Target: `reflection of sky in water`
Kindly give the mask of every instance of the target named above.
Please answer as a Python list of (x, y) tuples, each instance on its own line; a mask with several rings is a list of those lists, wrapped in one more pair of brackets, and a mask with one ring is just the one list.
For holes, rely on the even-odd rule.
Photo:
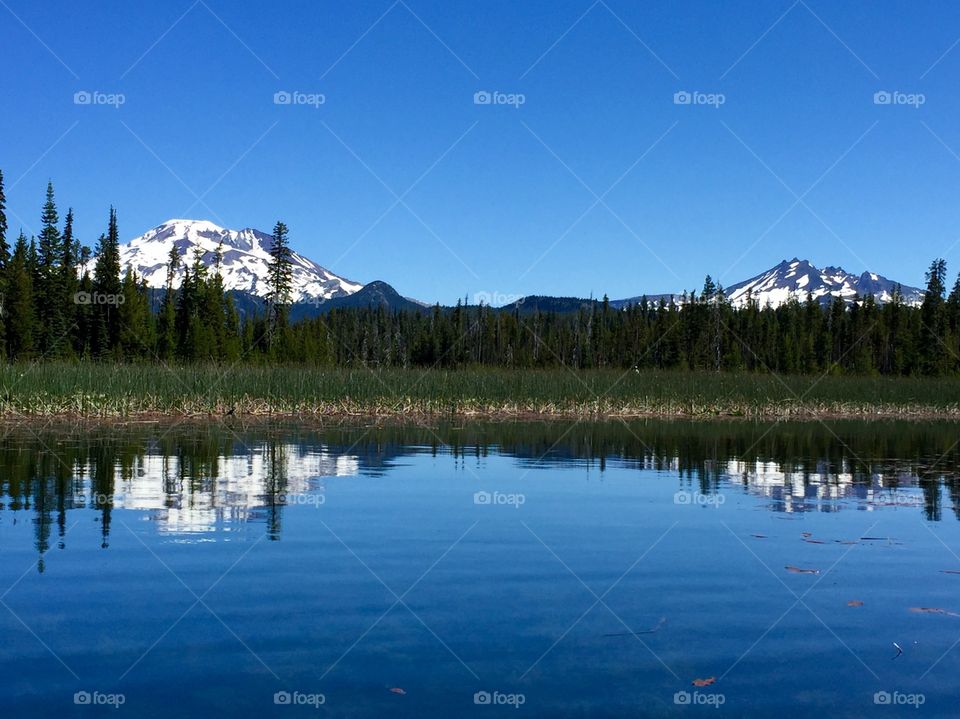
[[(960, 652), (960, 549), (955, 456), (938, 463), (954, 437), (927, 446), (913, 437), (902, 447), (851, 444), (861, 461), (845, 458), (824, 431), (812, 445), (751, 447), (754, 436), (716, 452), (709, 431), (749, 431), (745, 425), (699, 428), (671, 423), (680, 439), (645, 448), (620, 435), (602, 452), (571, 431), (570, 442), (539, 461), (564, 430), (523, 429), (511, 442), (430, 446), (421, 436), (409, 441), (313, 436), (245, 436), (245, 443), (172, 439), (160, 449), (147, 432), (133, 441), (83, 445), (67, 467), (35, 451), (0, 448), (0, 481), (7, 496), (0, 520), (0, 596), (0, 667), (6, 668), (5, 713), (54, 719), (91, 714), (71, 704), (77, 690), (125, 693), (127, 714), (139, 717), (205, 716), (491, 717), (494, 713), (542, 717), (705, 716), (789, 717), (956, 716)], [(677, 707), (673, 697), (706, 676), (725, 698), (724, 708)], [(326, 710), (300, 710), (271, 703), (277, 690), (325, 693)], [(922, 710), (876, 707), (872, 697), (881, 690), (924, 693)], [(476, 691), (522, 692), (527, 700), (521, 711), (473, 704)], [(476, 503), (477, 494), (524, 498), (522, 503)], [(297, 494), (323, 503), (279, 500)], [(944, 613), (912, 612), (911, 607), (943, 608)], [(893, 641), (905, 650), (894, 662)], [(110, 490), (106, 504), (94, 494)]]

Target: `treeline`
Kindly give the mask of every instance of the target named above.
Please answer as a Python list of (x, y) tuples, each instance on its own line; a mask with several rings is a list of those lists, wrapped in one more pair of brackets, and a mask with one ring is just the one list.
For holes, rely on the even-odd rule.
[(537, 312), (524, 314), (522, 308), (506, 311), (481, 306), (396, 313), (383, 309), (332, 311), (326, 316), (303, 321), (292, 329), (303, 343), (326, 338), (330, 355), (323, 360), (340, 365), (451, 367), (482, 365), (525, 368), (565, 366), (576, 368), (700, 369), (852, 374), (943, 375), (960, 373), (960, 280), (947, 298), (944, 289), (946, 264), (938, 258), (930, 268), (926, 297), (921, 308), (906, 306), (898, 289), (891, 301), (879, 306), (871, 295), (848, 304), (838, 298), (825, 307), (811, 297), (772, 308), (759, 306), (754, 300), (741, 310), (731, 307), (720, 288), (708, 277), (701, 293), (688, 293), (680, 303), (644, 302), (622, 310), (611, 308), (607, 300), (584, 304), (578, 312)]
[[(291, 254), (287, 227), (280, 221), (275, 227), (266, 301), (261, 312), (239, 313), (220, 276), (221, 251), (215, 253), (211, 267), (200, 253), (182, 258), (173, 247), (168, 260), (167, 283), (158, 300), (133, 271), (121, 272), (116, 211), (110, 209), (106, 229), (91, 251), (74, 236), (72, 210), (68, 210), (61, 228), (52, 185), (48, 185), (38, 238), (19, 234), (11, 249), (8, 243), (2, 180), (0, 176), (0, 353), (9, 361), (48, 359), (119, 361), (297, 363), (325, 366), (412, 367), (460, 367), (484, 365), (517, 368), (649, 368), (940, 376), (960, 373), (960, 277), (947, 294), (947, 266), (942, 258), (931, 262), (922, 307), (906, 306), (898, 288), (890, 301), (878, 306), (872, 296), (823, 305), (811, 297), (772, 308), (751, 301), (739, 310), (729, 304), (722, 288), (707, 277), (702, 291), (685, 294), (681, 303), (643, 302), (623, 310), (611, 308), (607, 300), (585, 303), (575, 312), (532, 312), (476, 306), (400, 311), (379, 307), (335, 310), (291, 324)], [(175, 289), (174, 280), (182, 269), (183, 279)]]
[[(27, 238), (22, 229), (11, 247), (7, 237), (8, 226), (2, 175), (0, 171), (0, 356), (10, 361), (61, 360), (166, 361), (193, 361), (284, 360), (290, 335), (288, 322), (291, 270), (288, 231), (282, 222), (276, 223), (269, 283), (271, 289), (262, 315), (241, 320), (219, 272), (223, 253), (218, 249), (210, 269), (199, 251), (192, 257), (181, 257), (175, 247), (170, 251), (166, 289), (158, 302), (143, 280), (130, 270), (121, 271), (117, 213), (110, 208), (105, 233), (101, 234), (92, 251), (74, 235), (74, 214), (69, 208), (61, 227), (52, 184), (48, 184), (39, 235)], [(183, 264), (183, 278), (176, 290), (172, 285)]]

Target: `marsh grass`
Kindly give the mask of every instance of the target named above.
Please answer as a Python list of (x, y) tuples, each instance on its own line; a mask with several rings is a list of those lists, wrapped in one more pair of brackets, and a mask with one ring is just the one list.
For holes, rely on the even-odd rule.
[(736, 373), (630, 371), (514, 370), (483, 368), (461, 370), (345, 369), (197, 365), (165, 367), (151, 364), (41, 363), (0, 367), (0, 415), (53, 415), (127, 416), (150, 413), (177, 415), (225, 414), (418, 415), (544, 416), (829, 417), (949, 417), (960, 416), (960, 378), (816, 377)]

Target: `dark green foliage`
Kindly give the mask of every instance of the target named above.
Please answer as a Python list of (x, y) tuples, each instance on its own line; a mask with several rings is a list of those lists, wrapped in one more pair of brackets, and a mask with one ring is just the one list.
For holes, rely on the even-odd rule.
[(10, 258), (10, 248), (6, 236), (8, 225), (5, 211), (6, 209), (6, 204), (3, 181), (3, 174), (0, 170), (0, 271), (4, 270)]
[(5, 284), (7, 288), (7, 298), (4, 304), (5, 310), (5, 333), (7, 356), (12, 359), (28, 359), (34, 355), (34, 333), (35, 327), (33, 278), (30, 266), (30, 250), (25, 237), (21, 232), (16, 242), (13, 254), (6, 270)]

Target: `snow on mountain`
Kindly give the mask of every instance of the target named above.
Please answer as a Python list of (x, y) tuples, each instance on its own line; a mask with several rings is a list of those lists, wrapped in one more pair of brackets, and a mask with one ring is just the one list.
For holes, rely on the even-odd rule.
[[(864, 272), (860, 275), (851, 274), (839, 267), (826, 267), (821, 270), (807, 261), (795, 258), (789, 261), (785, 260), (772, 268), (754, 277), (724, 288), (725, 296), (734, 307), (745, 307), (749, 299), (755, 300), (760, 307), (768, 306), (777, 307), (793, 299), (805, 303), (808, 294), (821, 303), (829, 303), (833, 297), (839, 297), (849, 302), (856, 296), (863, 298), (871, 294), (879, 305), (890, 301), (898, 283), (874, 273)], [(923, 289), (901, 284), (901, 291), (905, 304), (917, 306), (922, 303), (924, 293)], [(648, 294), (647, 301), (655, 304), (661, 301), (682, 304), (683, 294)], [(611, 301), (611, 307), (621, 308), (639, 303), (643, 298), (639, 296), (627, 299)]]
[[(762, 307), (768, 304), (775, 307), (793, 299), (804, 302), (809, 294), (816, 300), (826, 303), (833, 296), (849, 301), (858, 296), (862, 298), (871, 295), (880, 304), (890, 301), (898, 283), (876, 274), (867, 272), (857, 275), (847, 272), (839, 267), (828, 266), (820, 270), (808, 261), (795, 258), (789, 262), (785, 260), (764, 273), (725, 288), (726, 296), (734, 307), (746, 306), (749, 297), (754, 300)], [(918, 305), (922, 302), (924, 291), (918, 288), (901, 284), (901, 290), (906, 304)]]
[[(242, 291), (262, 297), (268, 293), (267, 279), (273, 236), (254, 229), (230, 230), (222, 228), (209, 221), (174, 219), (162, 224), (120, 247), (120, 260), (123, 273), (129, 266), (152, 288), (164, 288), (166, 284), (170, 249), (175, 246), (181, 258), (181, 264), (173, 280), (174, 287), (180, 287), (184, 273), (184, 265), (192, 265), (196, 249), (201, 250), (204, 265), (212, 269), (218, 246), (222, 248), (223, 256), (220, 271), (226, 289)], [(338, 276), (314, 262), (293, 251), (292, 256), (292, 301), (297, 302), (308, 300), (323, 300), (350, 295), (361, 289), (363, 285)]]

